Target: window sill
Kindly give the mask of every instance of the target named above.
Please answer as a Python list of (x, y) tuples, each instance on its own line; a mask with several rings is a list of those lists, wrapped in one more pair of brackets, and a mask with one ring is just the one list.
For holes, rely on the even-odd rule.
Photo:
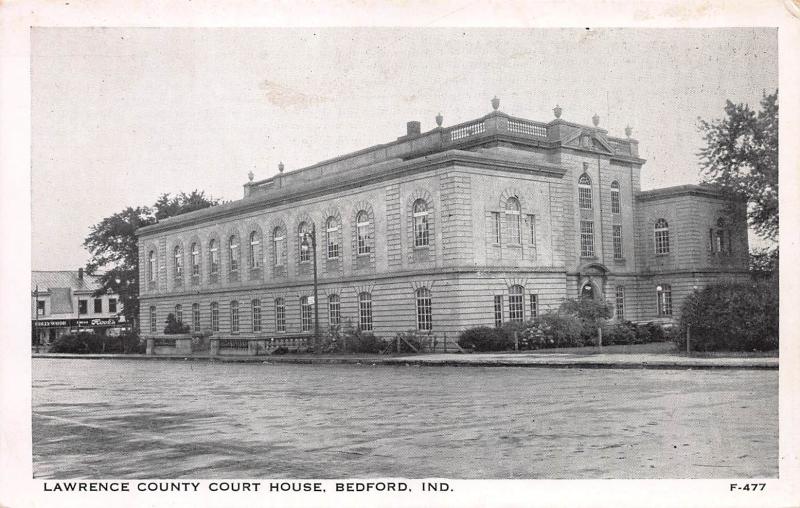
[(356, 256), (359, 258), (369, 257), (371, 253), (372, 252), (365, 252), (363, 253), (358, 253)]
[(618, 264), (622, 264), (626, 263), (626, 258), (622, 257), (623, 258), (615, 258), (614, 257), (613, 262)]
[(430, 250), (430, 245), (423, 245), (419, 246), (416, 245), (412, 248), (415, 250)]
[(669, 257), (670, 255), (670, 253), (668, 252), (666, 253), (657, 253), (653, 255), (656, 257), (661, 257), (659, 258)]
[(587, 256), (581, 255), (580, 258), (582, 260), (598, 261), (598, 257), (593, 255), (594, 256)]

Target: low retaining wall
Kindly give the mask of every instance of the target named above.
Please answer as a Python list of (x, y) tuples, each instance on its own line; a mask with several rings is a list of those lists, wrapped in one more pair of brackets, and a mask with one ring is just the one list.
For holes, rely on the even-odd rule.
[(269, 337), (260, 336), (228, 337), (211, 337), (201, 349), (193, 350), (193, 342), (198, 343), (197, 338), (193, 338), (191, 334), (159, 334), (157, 335), (145, 335), (146, 345), (146, 355), (187, 355), (198, 354), (216, 356), (248, 356), (267, 355), (279, 347), (284, 347), (291, 350), (305, 348), (313, 343), (313, 337), (308, 335)]

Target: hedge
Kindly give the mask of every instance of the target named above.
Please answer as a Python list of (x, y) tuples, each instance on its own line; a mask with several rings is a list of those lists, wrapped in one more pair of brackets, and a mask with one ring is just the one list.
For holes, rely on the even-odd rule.
[(681, 310), (680, 333), (676, 341), (682, 349), (686, 347), (686, 330), (690, 327), (691, 339), (690, 346), (693, 351), (766, 351), (778, 349), (779, 325), (779, 293), (776, 280), (754, 282), (719, 284), (709, 286), (693, 293), (686, 299)]

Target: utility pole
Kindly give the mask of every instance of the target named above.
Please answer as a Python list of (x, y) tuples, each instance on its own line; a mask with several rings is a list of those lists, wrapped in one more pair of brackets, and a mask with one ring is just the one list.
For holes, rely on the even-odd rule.
[(315, 346), (319, 346), (319, 315), (318, 310), (319, 306), (318, 289), (317, 257), (317, 245), (315, 224), (312, 223), (312, 231), (311, 235), (312, 241), (312, 251), (314, 294), (314, 302), (315, 338)]

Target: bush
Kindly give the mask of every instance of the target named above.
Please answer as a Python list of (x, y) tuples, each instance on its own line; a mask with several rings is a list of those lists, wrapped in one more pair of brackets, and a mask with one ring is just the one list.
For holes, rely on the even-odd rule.
[(779, 325), (778, 309), (779, 305), (779, 294), (776, 279), (758, 282), (715, 284), (693, 293), (685, 300), (681, 312), (680, 329), (677, 341), (679, 347), (685, 350), (686, 328), (691, 327), (691, 349), (697, 351), (766, 351), (778, 349)]
[(617, 321), (604, 324), (602, 328), (603, 334), (603, 345), (625, 345), (637, 343), (636, 325), (628, 321)]
[(514, 345), (513, 337), (509, 335), (508, 331), (503, 328), (492, 328), (483, 326), (467, 329), (460, 333), (458, 340), (459, 346), (465, 349), (470, 349), (481, 352), (492, 351), (499, 351), (513, 349)]
[(124, 333), (116, 337), (98, 335), (92, 332), (79, 332), (77, 333), (64, 335), (55, 340), (49, 349), (49, 352), (56, 353), (87, 354), (98, 354), (102, 353), (115, 354), (123, 353), (126, 354), (138, 354), (145, 353), (147, 345), (142, 342), (137, 334), (130, 332)]
[[(576, 347), (583, 346), (584, 324), (580, 319), (575, 316), (556, 313), (548, 313), (539, 317), (536, 322), (539, 337), (538, 341), (540, 348), (555, 347)], [(538, 342), (534, 336), (534, 343)]]
[(373, 354), (383, 352), (387, 347), (386, 342), (382, 339), (377, 338), (373, 333), (363, 331), (359, 328), (347, 328), (342, 334), (343, 345), (348, 352), (361, 353), (368, 353)]
[(280, 346), (273, 350), (271, 354), (274, 355), (284, 355), (290, 352), (289, 351), (285, 346)]
[(397, 333), (394, 339), (395, 346), (393, 349), (394, 351), (398, 350), (396, 346), (398, 338), (403, 340), (399, 341), (401, 353), (411, 353), (416, 352), (408, 345), (410, 344), (418, 351), (422, 351), (423, 342), (428, 335), (429, 334), (416, 330), (409, 331)]
[(164, 334), (186, 334), (190, 332), (190, 327), (177, 320), (175, 314), (169, 313), (166, 319), (166, 325), (164, 329)]

